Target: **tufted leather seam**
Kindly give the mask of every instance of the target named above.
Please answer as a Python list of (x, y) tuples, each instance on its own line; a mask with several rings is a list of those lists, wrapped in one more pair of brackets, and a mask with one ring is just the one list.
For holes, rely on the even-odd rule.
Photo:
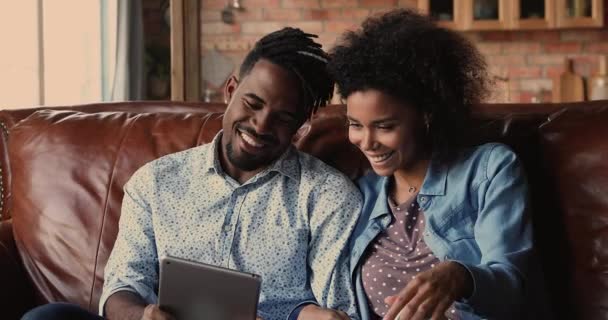
[(218, 116), (218, 118), (219, 118), (223, 116), (223, 113), (208, 113), (203, 116), (204, 121), (201, 126), (200, 126), (198, 135), (197, 137), (196, 146), (199, 146), (201, 143), (201, 139), (207, 124), (214, 116)]
[(101, 224), (99, 235), (95, 252), (95, 258), (94, 267), (92, 275), (92, 283), (90, 291), (89, 302), (88, 307), (90, 311), (91, 305), (93, 298), (94, 291), (96, 282), (96, 272), (98, 267), (99, 251), (100, 246), (106, 220), (107, 213), (108, 207), (108, 200), (111, 188), (116, 170), (116, 164), (122, 149), (123, 149), (125, 139), (128, 137), (129, 133), (134, 125), (141, 116), (141, 114), (137, 114), (132, 120), (127, 120), (130, 122), (119, 144), (118, 149), (115, 156), (110, 174), (110, 178), (106, 190), (107, 190), (106, 194)]

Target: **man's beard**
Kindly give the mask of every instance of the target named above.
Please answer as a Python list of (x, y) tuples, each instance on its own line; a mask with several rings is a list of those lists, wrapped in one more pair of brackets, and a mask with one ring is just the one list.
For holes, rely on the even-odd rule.
[(239, 169), (246, 171), (253, 171), (262, 167), (269, 165), (271, 161), (264, 159), (248, 154), (244, 153), (239, 157), (235, 155), (232, 142), (229, 142), (226, 147), (227, 149), (226, 151), (229, 162)]

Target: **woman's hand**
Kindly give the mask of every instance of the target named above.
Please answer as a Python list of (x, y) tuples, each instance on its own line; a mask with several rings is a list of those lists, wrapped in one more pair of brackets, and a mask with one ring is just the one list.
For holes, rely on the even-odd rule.
[(455, 300), (470, 296), (473, 289), (473, 281), (470, 274), (466, 268), (457, 262), (449, 261), (445, 261), (440, 263), (433, 268), (419, 274), (402, 290), (397, 295), (388, 297), (384, 300), (390, 307), (383, 320), (421, 320), (430, 318), (434, 320), (439, 319), (444, 319), (446, 310), (450, 307)]
[(301, 310), (297, 320), (350, 320), (349, 316), (344, 312), (331, 309), (324, 308), (311, 304), (305, 307)]

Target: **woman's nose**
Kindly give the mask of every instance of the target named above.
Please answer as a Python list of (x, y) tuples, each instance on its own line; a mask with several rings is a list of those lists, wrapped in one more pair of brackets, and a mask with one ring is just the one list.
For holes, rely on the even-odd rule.
[(363, 134), (362, 140), (361, 143), (361, 149), (364, 150), (373, 150), (376, 144), (375, 141), (372, 131), (366, 130)]

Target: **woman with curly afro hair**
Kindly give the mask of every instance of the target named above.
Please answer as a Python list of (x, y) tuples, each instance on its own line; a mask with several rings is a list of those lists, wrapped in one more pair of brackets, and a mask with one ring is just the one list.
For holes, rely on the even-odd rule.
[(521, 319), (525, 293), (527, 269), (532, 251), (531, 226), (528, 216), (527, 183), (517, 156), (505, 145), (494, 143), (471, 147), (464, 144), (471, 107), (484, 99), (488, 90), (486, 63), (474, 45), (458, 33), (439, 27), (428, 18), (413, 11), (401, 9), (368, 18), (359, 30), (347, 32), (331, 53), (330, 71), (347, 106), (349, 140), (367, 157), (373, 171), (358, 181), (364, 200), (363, 211), (351, 240), (351, 267), (362, 319)]

